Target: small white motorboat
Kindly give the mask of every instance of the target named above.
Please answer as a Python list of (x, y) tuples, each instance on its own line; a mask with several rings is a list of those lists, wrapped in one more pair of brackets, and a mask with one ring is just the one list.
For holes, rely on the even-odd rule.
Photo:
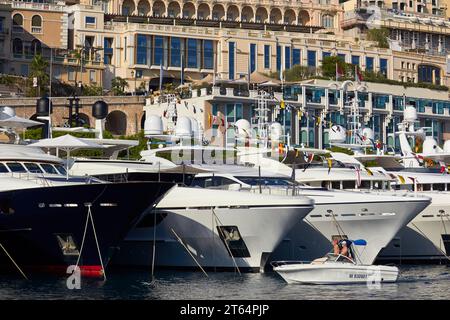
[[(376, 285), (376, 284), (397, 282), (399, 270), (394, 266), (368, 265), (357, 264), (354, 259), (340, 254), (329, 253), (324, 257), (315, 260), (310, 263), (291, 261), (277, 261), (271, 262), (274, 271), (278, 273), (287, 283), (312, 284), (345, 284), (362, 283)], [(365, 245), (365, 240), (359, 240), (352, 243), (356, 244), (360, 243)]]

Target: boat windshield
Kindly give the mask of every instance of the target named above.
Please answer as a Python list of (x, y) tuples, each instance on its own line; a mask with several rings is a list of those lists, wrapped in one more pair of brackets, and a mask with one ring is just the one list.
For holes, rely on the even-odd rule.
[(349, 263), (354, 264), (354, 261), (350, 258), (340, 254), (338, 255), (332, 254), (334, 253), (330, 253), (325, 256), (327, 258), (326, 261), (327, 262), (336, 262)]

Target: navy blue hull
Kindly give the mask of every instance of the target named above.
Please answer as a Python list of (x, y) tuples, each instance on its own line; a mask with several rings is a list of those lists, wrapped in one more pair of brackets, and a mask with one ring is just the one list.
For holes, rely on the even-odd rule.
[[(74, 185), (11, 191), (0, 193), (0, 242), (19, 266), (26, 270), (65, 270), (67, 266), (75, 264), (78, 259), (88, 214), (88, 204), (91, 204), (91, 211), (103, 262), (106, 266), (116, 250), (118, 245), (141, 216), (151, 208), (155, 202), (171, 188), (174, 184), (157, 182), (129, 182), (131, 183)], [(91, 222), (89, 221), (79, 265), (88, 267), (93, 266), (97, 267), (101, 265)], [(16, 270), (13, 264), (4, 251), (0, 248), (0, 265), (2, 269)]]

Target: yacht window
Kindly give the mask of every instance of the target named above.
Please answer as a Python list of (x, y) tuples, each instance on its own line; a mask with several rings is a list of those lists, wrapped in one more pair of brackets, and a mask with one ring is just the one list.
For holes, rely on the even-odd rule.
[(206, 179), (212, 180), (210, 179), (212, 178), (194, 178), (192, 181), (191, 185), (192, 187), (196, 187), (205, 188), (205, 183)]
[(440, 191), (445, 191), (445, 184), (433, 184), (433, 190)]
[(11, 172), (23, 172), (23, 173), (27, 172), (25, 168), (21, 163), (15, 162), (9, 162), (5, 164), (9, 167), (9, 168)]
[(333, 189), (339, 190), (340, 188), (340, 181), (332, 181), (331, 186), (332, 186), (332, 190)]
[(260, 178), (256, 176), (257, 177), (239, 177), (240, 180), (245, 183), (254, 186), (256, 186), (260, 184), (264, 186), (293, 186), (298, 184), (296, 182), (292, 180), (275, 177), (271, 178), (272, 177), (262, 177)]
[(2, 163), (0, 163), (0, 173), (7, 173), (9, 172), (6, 166)]
[(43, 173), (42, 169), (35, 163), (24, 163), (24, 165), (27, 169), (29, 172), (34, 173)]
[(58, 174), (58, 173), (55, 167), (50, 164), (40, 164), (42, 168), (43, 168), (46, 173), (53, 174)]
[(425, 191), (430, 191), (431, 189), (431, 184), (423, 184), (422, 186), (422, 190)]
[(364, 180), (366, 181), (362, 181), (360, 187), (358, 188), (363, 189), (370, 189), (370, 181)]
[(66, 175), (67, 173), (66, 169), (61, 165), (55, 165), (55, 167), (60, 174), (62, 175)]
[(377, 189), (379, 190), (383, 189), (383, 181), (374, 181), (373, 184), (373, 189)]
[(233, 184), (234, 184), (238, 183), (228, 178), (222, 177), (214, 177), (213, 182), (214, 186), (225, 186)]
[(247, 258), (251, 256), (246, 245), (242, 238), (237, 226), (217, 226), (218, 233), (226, 248), (230, 255), (236, 258)]
[(343, 189), (354, 189), (355, 187), (355, 181), (343, 181)]

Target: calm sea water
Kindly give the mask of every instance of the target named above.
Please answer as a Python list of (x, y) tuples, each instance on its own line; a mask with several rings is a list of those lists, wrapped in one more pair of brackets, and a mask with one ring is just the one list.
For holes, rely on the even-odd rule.
[(116, 270), (109, 273), (107, 282), (82, 278), (80, 290), (71, 290), (67, 289), (65, 278), (43, 277), (35, 277), (28, 282), (12, 275), (0, 275), (0, 299), (234, 299), (342, 299), (450, 299), (450, 266), (402, 266), (399, 283), (382, 285), (380, 289), (370, 289), (365, 285), (340, 285), (336, 286), (324, 285), (287, 285), (276, 273), (254, 274), (219, 273), (209, 272), (207, 278), (200, 272), (162, 271), (156, 271), (156, 281), (152, 284), (150, 271), (138, 270)]

